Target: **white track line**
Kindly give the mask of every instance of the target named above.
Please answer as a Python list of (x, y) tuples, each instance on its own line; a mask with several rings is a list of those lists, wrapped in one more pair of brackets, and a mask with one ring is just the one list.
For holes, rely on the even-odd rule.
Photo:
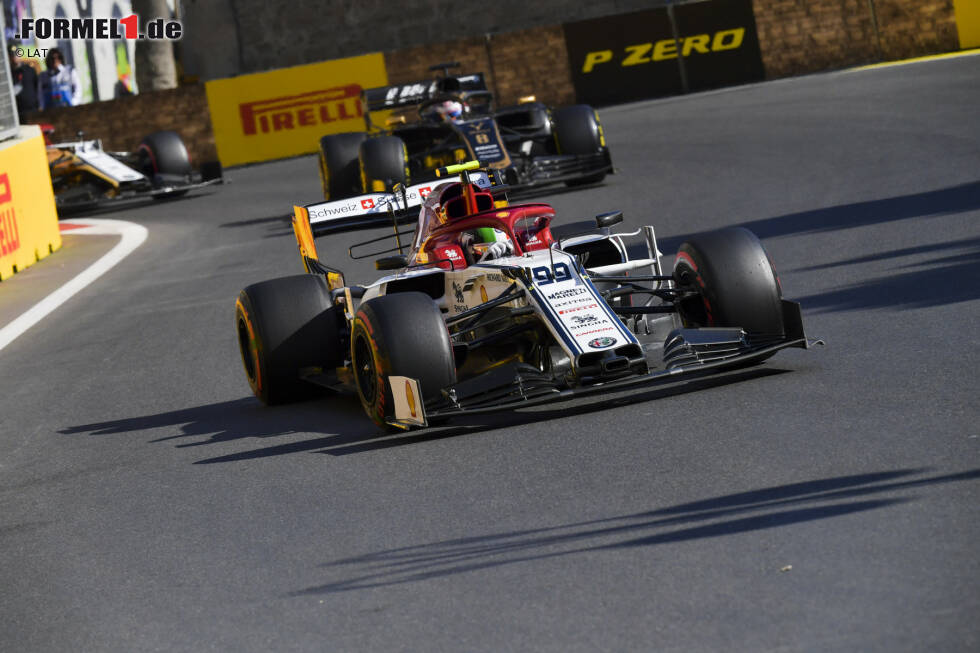
[(140, 225), (126, 221), (99, 219), (73, 219), (60, 221), (64, 223), (88, 225), (64, 233), (68, 235), (118, 235), (122, 238), (111, 250), (71, 280), (50, 294), (0, 330), (0, 351), (14, 340), (77, 293), (100, 277), (140, 246), (146, 239), (148, 234), (147, 229)]

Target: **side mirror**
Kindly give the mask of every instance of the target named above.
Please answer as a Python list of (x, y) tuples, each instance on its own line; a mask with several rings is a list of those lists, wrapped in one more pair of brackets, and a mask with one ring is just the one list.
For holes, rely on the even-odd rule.
[(595, 217), (596, 225), (599, 228), (608, 228), (620, 223), (623, 221), (623, 211), (614, 211), (600, 214)]
[(375, 261), (376, 270), (382, 271), (391, 270), (397, 270), (405, 268), (408, 266), (407, 256), (402, 255), (396, 255), (387, 257), (380, 258)]

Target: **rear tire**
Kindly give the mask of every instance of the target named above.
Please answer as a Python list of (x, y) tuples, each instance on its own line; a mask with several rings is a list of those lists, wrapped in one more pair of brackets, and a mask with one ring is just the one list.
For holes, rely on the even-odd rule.
[(363, 192), (358, 159), (361, 143), (367, 138), (367, 134), (362, 132), (325, 135), (320, 139), (319, 168), (324, 197), (328, 200), (335, 200), (358, 195)]
[[(581, 155), (594, 154), (602, 150), (604, 141), (602, 128), (595, 110), (590, 105), (573, 105), (555, 110), (553, 114), (555, 140), (559, 153)], [(579, 179), (567, 182), (567, 186), (571, 187), (595, 183), (603, 180), (607, 173), (602, 172)]]
[(423, 401), (439, 398), (441, 389), (455, 383), (455, 364), (448, 332), (438, 306), (428, 295), (416, 291), (382, 296), (363, 303), (356, 314), (351, 331), (351, 357), (358, 394), (367, 415), (378, 425), (384, 425), (394, 414), (394, 404), (387, 378), (392, 375), (409, 377), (419, 380)]
[(340, 341), (340, 322), (343, 317), (340, 309), (332, 304), (328, 287), (323, 277), (308, 274), (275, 279), (250, 285), (240, 293), (236, 306), (236, 330), (246, 376), (254, 394), (265, 404), (277, 404), (309, 398), (320, 393), (321, 388), (300, 379), (300, 370), (309, 367), (333, 368), (343, 364), (344, 354)]
[(696, 289), (699, 296), (680, 302), (679, 310), (686, 323), (695, 326), (724, 327), (742, 327), (749, 335), (763, 338), (784, 336), (785, 331), (782, 314), (781, 289), (769, 257), (758, 238), (749, 230), (737, 226), (695, 236), (680, 246), (674, 266), (673, 276), (681, 286)]
[(361, 179), (364, 192), (384, 192), (390, 188), (390, 184), (397, 182), (408, 185), (409, 175), (407, 149), (402, 139), (396, 136), (378, 136), (364, 141), (360, 147), (360, 163)]

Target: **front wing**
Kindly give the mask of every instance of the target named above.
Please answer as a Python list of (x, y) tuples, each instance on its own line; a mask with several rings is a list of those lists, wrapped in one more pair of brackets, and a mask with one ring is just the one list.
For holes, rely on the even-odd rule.
[(94, 197), (90, 195), (73, 195), (70, 191), (55, 196), (56, 208), (61, 215), (77, 211), (84, 211), (157, 196), (163, 196), (174, 193), (181, 193), (223, 183), (223, 179), (221, 177), (193, 183), (159, 187), (150, 189), (138, 189), (122, 190), (114, 196), (110, 197), (102, 196)]
[(582, 155), (563, 154), (534, 156), (514, 161), (512, 166), (504, 171), (505, 177), (510, 188), (515, 190), (528, 189), (551, 184), (570, 182), (589, 178), (601, 174), (613, 174), (614, 170), (609, 151), (605, 149), (592, 154)]
[[(808, 349), (815, 344), (824, 344), (819, 340), (811, 341), (805, 338), (799, 304), (783, 299), (783, 306), (786, 336), (776, 341), (751, 342), (740, 329), (689, 329), (677, 331), (688, 333), (690, 342), (677, 342), (678, 337), (683, 340), (683, 333), (667, 344), (665, 357), (671, 361), (667, 368), (640, 375), (632, 375), (591, 385), (569, 388), (558, 388), (552, 378), (529, 366), (517, 364), (502, 367), (475, 378), (464, 381), (444, 390), (442, 399), (425, 403), (423, 414), (416, 421), (392, 420), (393, 425), (424, 425), (433, 419), (442, 419), (462, 415), (506, 411), (612, 391), (629, 389), (641, 386), (664, 385), (704, 375), (758, 364), (780, 350), (788, 348)], [(399, 389), (392, 383), (393, 393)]]

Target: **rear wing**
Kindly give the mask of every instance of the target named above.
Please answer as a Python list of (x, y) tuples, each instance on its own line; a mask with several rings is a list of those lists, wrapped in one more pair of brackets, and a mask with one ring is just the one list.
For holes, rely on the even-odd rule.
[(404, 198), (401, 193), (381, 192), (370, 193), (340, 200), (314, 203), (303, 207), (308, 214), (311, 227), (316, 233), (381, 223), (390, 220), (392, 211), (399, 222), (411, 216), (413, 208), (417, 208), (440, 182), (434, 181), (414, 185), (406, 188)]
[[(383, 223), (390, 220), (393, 212), (397, 221), (401, 222), (413, 219), (418, 213), (417, 209), (429, 194), (440, 185), (447, 182), (440, 180), (433, 180), (412, 185), (405, 188), (404, 197), (402, 192), (383, 192), (370, 193), (340, 200), (314, 203), (301, 207), (308, 215), (311, 228), (316, 233), (338, 230)], [(499, 179), (492, 177), (486, 172), (481, 170), (471, 173), (470, 178), (475, 185), (483, 189), (504, 190)]]
[(433, 80), (426, 80), (410, 83), (363, 90), (363, 103), (369, 112), (392, 109), (421, 104), (427, 100), (442, 94), (451, 93), (463, 93), (488, 90), (483, 73), (477, 73), (469, 75), (450, 76)]

